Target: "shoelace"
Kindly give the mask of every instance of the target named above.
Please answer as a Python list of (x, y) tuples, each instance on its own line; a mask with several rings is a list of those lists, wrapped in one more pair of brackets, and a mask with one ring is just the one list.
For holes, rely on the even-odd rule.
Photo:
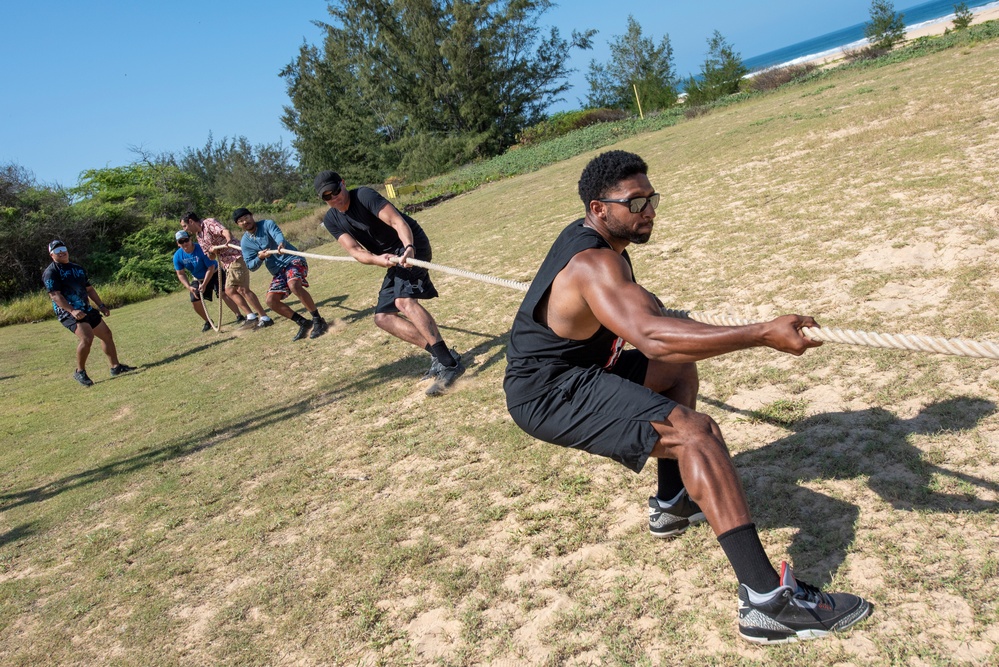
[(817, 604), (823, 604), (832, 607), (833, 603), (832, 599), (825, 593), (816, 587), (801, 581), (796, 581), (797, 587), (793, 594), (794, 598)]

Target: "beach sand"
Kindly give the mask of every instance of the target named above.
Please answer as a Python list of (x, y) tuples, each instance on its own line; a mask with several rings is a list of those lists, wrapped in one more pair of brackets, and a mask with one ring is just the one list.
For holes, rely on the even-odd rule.
[[(912, 40), (920, 37), (943, 34), (947, 28), (954, 28), (952, 19), (940, 21), (914, 29), (906, 31), (906, 40)], [(974, 16), (972, 25), (991, 20), (999, 19), (999, 7), (986, 7), (973, 12)], [(822, 66), (837, 64), (843, 60), (843, 49), (836, 53), (804, 62)]]

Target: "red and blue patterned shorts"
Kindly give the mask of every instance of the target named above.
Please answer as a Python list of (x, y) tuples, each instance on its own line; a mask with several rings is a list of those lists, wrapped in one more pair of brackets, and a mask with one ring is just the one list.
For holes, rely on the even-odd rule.
[(288, 283), (292, 281), (300, 281), (303, 287), (310, 287), (307, 280), (308, 270), (307, 264), (303, 259), (297, 258), (292, 260), (290, 264), (279, 272), (273, 279), (268, 289), (268, 293), (290, 294)]

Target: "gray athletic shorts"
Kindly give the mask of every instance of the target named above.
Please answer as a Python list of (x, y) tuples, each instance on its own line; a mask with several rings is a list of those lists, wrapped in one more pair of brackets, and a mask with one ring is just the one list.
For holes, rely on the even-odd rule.
[(579, 449), (617, 461), (637, 473), (641, 471), (659, 437), (650, 422), (665, 420), (677, 403), (643, 386), (649, 360), (638, 350), (624, 351), (612, 370), (608, 371), (595, 367), (574, 369), (563, 374), (549, 392), (526, 403), (508, 408), (512, 418), (525, 432), (538, 439), (562, 446)]

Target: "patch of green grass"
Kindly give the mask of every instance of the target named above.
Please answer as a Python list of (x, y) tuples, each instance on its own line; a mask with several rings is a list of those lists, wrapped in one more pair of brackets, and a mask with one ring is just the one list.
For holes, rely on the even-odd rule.
[(807, 401), (803, 399), (780, 399), (768, 404), (759, 409), (750, 411), (749, 416), (751, 420), (768, 423), (780, 426), (790, 426), (805, 417), (808, 405)]

